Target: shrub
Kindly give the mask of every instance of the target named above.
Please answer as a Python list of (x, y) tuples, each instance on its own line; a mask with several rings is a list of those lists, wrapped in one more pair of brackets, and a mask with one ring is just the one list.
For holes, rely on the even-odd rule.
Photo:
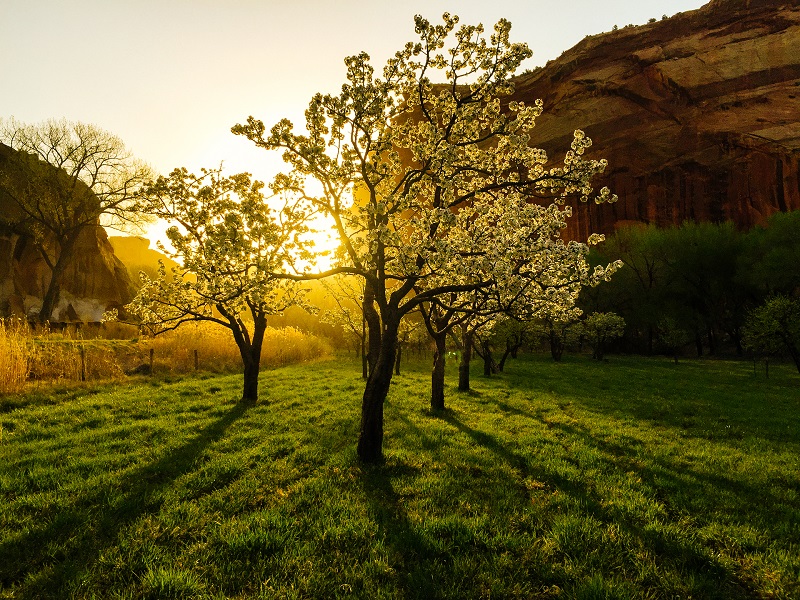
[(18, 391), (23, 387), (28, 375), (29, 369), (28, 365), (30, 352), (29, 343), (29, 330), (26, 322), (16, 319), (0, 320), (0, 393), (6, 393)]
[[(166, 369), (172, 372), (181, 373), (189, 372), (195, 369), (195, 350), (199, 369), (218, 372), (229, 371), (240, 371), (242, 367), (241, 355), (228, 329), (210, 322), (184, 324), (177, 329), (141, 341), (140, 345), (145, 356), (152, 347), (154, 351), (154, 369)], [(331, 352), (328, 342), (314, 335), (305, 333), (290, 327), (280, 329), (268, 328), (265, 334), (262, 352), (261, 365), (267, 367), (276, 367), (309, 360), (327, 355)]]

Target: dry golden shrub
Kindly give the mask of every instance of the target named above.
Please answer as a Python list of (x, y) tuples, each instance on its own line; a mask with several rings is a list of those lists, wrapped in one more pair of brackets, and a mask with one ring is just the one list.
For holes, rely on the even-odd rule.
[(138, 326), (129, 323), (113, 320), (114, 321), (103, 322), (96, 337), (112, 340), (129, 340), (139, 337), (139, 330)]
[[(189, 372), (195, 369), (195, 351), (197, 355), (197, 369), (216, 372), (229, 371), (238, 371), (242, 369), (241, 356), (230, 331), (226, 328), (210, 322), (184, 324), (174, 331), (167, 332), (152, 338), (141, 340), (139, 344), (145, 356), (152, 348), (154, 352), (154, 370), (165, 369), (179, 373)], [(275, 367), (310, 360), (328, 355), (332, 351), (327, 341), (316, 336), (291, 328), (276, 329), (267, 328), (262, 349), (261, 367)]]
[(29, 360), (29, 379), (48, 381), (66, 380), (71, 381), (121, 379), (124, 374), (118, 355), (119, 349), (109, 343), (75, 340), (57, 335), (35, 338)]
[(145, 351), (154, 350), (154, 370), (164, 369), (180, 373), (188, 372), (195, 369), (194, 354), (197, 351), (199, 369), (215, 371), (235, 370), (241, 367), (241, 357), (229, 330), (219, 325), (208, 322), (183, 324), (175, 330), (166, 332), (152, 338), (142, 339), (139, 344)]
[(16, 319), (0, 320), (0, 393), (9, 393), (21, 390), (27, 380), (29, 371), (30, 339), (30, 332), (26, 322)]
[[(33, 380), (42, 382), (122, 379), (143, 365), (149, 366), (151, 348), (154, 354), (154, 370), (185, 374), (196, 369), (217, 372), (237, 372), (242, 370), (241, 356), (229, 330), (213, 323), (185, 324), (176, 330), (151, 338), (135, 340), (84, 339), (82, 330), (73, 328), (63, 332), (53, 331), (46, 327), (32, 332), (25, 320), (0, 320), (0, 393), (22, 392), (27, 381)], [(263, 342), (262, 367), (274, 367), (310, 360), (328, 355), (331, 351), (328, 341), (292, 328), (276, 329), (268, 328)], [(195, 366), (195, 351), (199, 363)]]
[(329, 355), (332, 351), (329, 342), (325, 339), (311, 334), (305, 333), (291, 327), (279, 329), (267, 328), (262, 349), (262, 366), (274, 367), (307, 361)]

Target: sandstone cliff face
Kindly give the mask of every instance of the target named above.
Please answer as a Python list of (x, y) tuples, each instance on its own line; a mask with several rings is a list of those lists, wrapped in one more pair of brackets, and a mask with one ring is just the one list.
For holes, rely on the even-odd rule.
[[(114, 308), (120, 308), (132, 300), (133, 288), (126, 267), (115, 257), (106, 232), (101, 226), (86, 227), (79, 237), (74, 258), (67, 267), (59, 303), (53, 313), (53, 320), (66, 322), (83, 321), (88, 322), (99, 321), (104, 311)], [(25, 236), (12, 235), (0, 236), (0, 311), (2, 315), (32, 316), (37, 313), (50, 280), (50, 270)]]
[(800, 4), (783, 0), (715, 0), (700, 9), (646, 25), (589, 37), (538, 71), (518, 77), (515, 98), (531, 103), (541, 97), (546, 110), (538, 120), (531, 142), (556, 157), (569, 146), (573, 129), (583, 129), (594, 141), (591, 157), (609, 159), (609, 169), (597, 185), (607, 185), (620, 197), (616, 204), (578, 206), (567, 235), (584, 240), (590, 232), (611, 233), (620, 222), (639, 221), (665, 226), (689, 219), (718, 222), (730, 219), (743, 229), (762, 222), (774, 212), (800, 209)]
[[(104, 311), (121, 307), (133, 298), (133, 287), (126, 267), (116, 257), (105, 230), (97, 224), (83, 229), (78, 238), (73, 259), (67, 266), (59, 302), (53, 314), (53, 321), (99, 321)], [(0, 231), (0, 316), (32, 316), (37, 313), (50, 280), (50, 270), (34, 246), (31, 239), (15, 233), (7, 226), (1, 226)], [(5, 219), (12, 219), (17, 212), (11, 200), (0, 193), (0, 215)], [(4, 160), (12, 150), (0, 143), (0, 177), (8, 177)]]

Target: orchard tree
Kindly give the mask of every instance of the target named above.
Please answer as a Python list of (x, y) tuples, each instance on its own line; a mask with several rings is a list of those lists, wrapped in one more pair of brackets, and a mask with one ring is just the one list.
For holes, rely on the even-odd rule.
[[(282, 120), (269, 130), (254, 117), (232, 129), (266, 150), (282, 150), (291, 171), (275, 179), (274, 190), (292, 192), (331, 219), (346, 254), (339, 266), (317, 277), (346, 272), (364, 279), (364, 313), (369, 327), (369, 351), (373, 365), (363, 393), (358, 454), (364, 463), (382, 460), (384, 402), (391, 382), (401, 319), (427, 302), (446, 304), (450, 295), (494, 288), (515, 278), (524, 279), (545, 271), (557, 290), (563, 253), (582, 253), (583, 245), (563, 242), (558, 236), (570, 210), (562, 204), (572, 195), (586, 201), (593, 193), (590, 179), (606, 167), (605, 161), (583, 159), (591, 140), (578, 131), (561, 162), (554, 166), (544, 151), (528, 146), (529, 133), (542, 109), (541, 101), (532, 106), (507, 101), (513, 91), (512, 74), (531, 53), (526, 45), (509, 42), (510, 22), (501, 19), (487, 39), (481, 26), (457, 26), (458, 18), (445, 13), (443, 24), (433, 25), (419, 16), (414, 19), (418, 37), (388, 60), (381, 74), (376, 74), (366, 53), (346, 58), (347, 80), (338, 95), (315, 95), (306, 112), (305, 133), (296, 132), (291, 122)], [(598, 202), (611, 198), (604, 188), (597, 198)]]
[(323, 322), (340, 329), (356, 341), (362, 364), (362, 378), (366, 380), (369, 374), (366, 347), (367, 332), (362, 303), (363, 293), (363, 285), (351, 276), (340, 275), (332, 277), (329, 281), (323, 280), (322, 285), (329, 293), (335, 304), (334, 308), (322, 312), (320, 318)]
[(580, 311), (560, 313), (554, 315), (545, 314), (533, 323), (532, 335), (549, 346), (552, 359), (556, 362), (560, 362), (567, 345), (578, 338), (577, 328)]
[(431, 410), (436, 411), (444, 410), (445, 406), (444, 393), (447, 336), (453, 332), (470, 317), (469, 306), (465, 301), (462, 294), (451, 293), (448, 297), (431, 301), (420, 306), (423, 322), (434, 345), (433, 361), (431, 377), (431, 391), (430, 402)]
[(800, 299), (782, 295), (777, 295), (770, 298), (763, 304), (751, 312), (744, 327), (744, 346), (768, 355), (786, 351), (800, 373)]
[(186, 322), (211, 321), (229, 329), (241, 354), (244, 370), (242, 402), (256, 402), (258, 397), (258, 379), (262, 347), (268, 316), (279, 314), (292, 305), (301, 304), (303, 291), (295, 283), (276, 275), (299, 259), (312, 258), (302, 247), (300, 237), (305, 231), (306, 212), (286, 203), (279, 211), (271, 210), (262, 192), (263, 184), (250, 178), (247, 173), (224, 177), (219, 170), (203, 170), (199, 177), (183, 169), (176, 169), (167, 177), (161, 177), (144, 190), (154, 215), (174, 223), (166, 232), (173, 249), (160, 246), (161, 251), (180, 265), (168, 273), (162, 263), (158, 278), (153, 280), (142, 274), (142, 287), (129, 308), (146, 325), (159, 332), (173, 329)]
[(592, 358), (599, 360), (603, 360), (605, 354), (605, 350), (609, 341), (623, 336), (625, 331), (625, 319), (613, 312), (595, 312), (585, 318), (582, 323), (583, 331), (586, 340), (589, 344), (593, 351)]
[(678, 365), (681, 350), (691, 339), (690, 332), (685, 329), (679, 320), (670, 315), (665, 315), (658, 323), (658, 336), (662, 343), (673, 357), (674, 363)]
[(409, 315), (401, 321), (398, 331), (398, 337), (394, 375), (400, 375), (402, 356), (403, 350), (413, 343), (419, 340), (421, 336), (424, 337), (424, 332), (422, 332), (422, 324), (419, 319), (411, 319)]
[[(507, 360), (509, 356), (516, 358), (519, 351), (529, 338), (531, 322), (504, 313), (496, 316), (484, 332), (479, 332), (478, 337), (480, 348), (477, 352), (484, 361), (484, 375), (503, 371)], [(501, 352), (500, 360), (495, 361), (492, 352), (498, 348)]]
[(26, 124), (10, 119), (0, 124), (0, 141), (16, 152), (3, 152), (5, 165), (0, 165), (0, 193), (11, 200), (13, 212), (0, 217), (14, 233), (29, 237), (50, 271), (50, 277), (39, 313), (40, 322), (49, 321), (58, 303), (65, 270), (73, 256), (76, 243), (83, 229), (100, 224), (119, 228), (146, 220), (139, 191), (145, 182), (151, 178), (151, 171), (145, 164), (133, 158), (119, 138), (93, 125), (63, 120), (51, 120), (36, 124)]
[(493, 329), (493, 335), (498, 345), (503, 348), (502, 356), (497, 364), (499, 372), (503, 372), (506, 361), (510, 357), (516, 359), (521, 348), (530, 342), (531, 334), (531, 322), (522, 320), (506, 316), (498, 320)]

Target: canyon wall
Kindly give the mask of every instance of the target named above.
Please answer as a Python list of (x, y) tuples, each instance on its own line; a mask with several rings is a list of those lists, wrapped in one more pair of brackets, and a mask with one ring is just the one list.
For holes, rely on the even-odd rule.
[(574, 129), (583, 129), (595, 143), (588, 156), (608, 159), (610, 168), (596, 186), (608, 185), (620, 199), (614, 204), (576, 206), (567, 236), (583, 240), (592, 232), (611, 233), (621, 223), (642, 222), (665, 226), (689, 220), (717, 222), (731, 220), (745, 230), (776, 212), (800, 209), (800, 4), (783, 0), (714, 0), (702, 8), (648, 24), (590, 36), (541, 69), (517, 77), (514, 99), (531, 103), (541, 97), (545, 111), (537, 121), (531, 142), (556, 158), (568, 148)]

